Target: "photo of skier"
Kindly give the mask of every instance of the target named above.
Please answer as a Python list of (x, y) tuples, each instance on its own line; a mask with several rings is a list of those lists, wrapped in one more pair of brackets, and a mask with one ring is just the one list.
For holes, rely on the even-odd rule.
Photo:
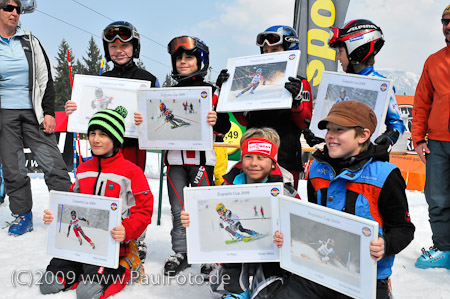
[(236, 67), (232, 81), (231, 89), (228, 97), (228, 101), (243, 101), (252, 99), (256, 97), (260, 99), (278, 98), (282, 96), (282, 91), (284, 87), (284, 78), (287, 65), (287, 61), (273, 63), (241, 66)]
[(360, 280), (360, 238), (358, 235), (306, 218), (294, 214), (290, 214), (291, 230), (291, 257), (293, 262), (312, 269), (319, 272), (327, 273), (328, 276), (336, 277), (349, 283), (354, 285), (358, 285)]
[(69, 237), (71, 228), (73, 225), (73, 230), (81, 246), (82, 244), (82, 240), (81, 236), (91, 245), (93, 249), (95, 249), (95, 245), (92, 241), (84, 232), (80, 225), (80, 221), (85, 221), (89, 227), (90, 222), (86, 219), (81, 217), (77, 217), (77, 214), (75, 210), (71, 210), (71, 215), (72, 219), (70, 221), (68, 228), (67, 237)]
[[(216, 210), (219, 215), (221, 221), (219, 225), (221, 229), (222, 227), (226, 231), (231, 235), (231, 240), (226, 240), (225, 243), (228, 244), (235, 242), (242, 241), (247, 242), (256, 238), (261, 235), (255, 231), (248, 229), (244, 228), (239, 218), (236, 214), (233, 214), (231, 210), (227, 210), (223, 203), (218, 203), (216, 206)], [(244, 235), (244, 233), (248, 235)]]
[(105, 109), (109, 108), (108, 107), (108, 105), (112, 103), (113, 97), (110, 97), (104, 96), (103, 90), (100, 88), (95, 88), (95, 97), (91, 102), (91, 107), (97, 111)]
[(349, 96), (347, 95), (346, 94), (346, 90), (345, 88), (341, 88), (340, 92), (339, 97), (336, 101), (335, 103), (341, 102), (342, 101), (346, 101), (350, 100)]
[(250, 74), (249, 76), (251, 79), (251, 81), (249, 85), (243, 90), (236, 95), (236, 98), (242, 95), (246, 92), (250, 90), (250, 93), (253, 94), (255, 90), (259, 85), (262, 80), (262, 84), (264, 85), (266, 84), (266, 80), (264, 76), (262, 74), (262, 68), (258, 68), (255, 74)]
[(172, 129), (183, 126), (184, 125), (190, 125), (190, 123), (185, 121), (180, 118), (175, 118), (174, 114), (173, 114), (171, 109), (168, 109), (164, 103), (161, 103), (159, 109), (160, 107), (160, 116), (158, 117), (164, 117), (166, 122), (169, 122), (171, 125), (171, 129)]
[[(326, 92), (321, 111), (322, 118), (325, 118), (333, 105), (342, 101), (355, 100), (361, 102), (365, 104), (374, 110), (377, 103), (378, 91), (339, 85), (335, 84), (327, 84)], [(318, 110), (317, 109), (316, 114)]]
[(108, 256), (109, 230), (108, 228), (110, 220), (110, 211), (106, 210), (65, 204), (58, 204), (58, 210), (57, 214), (55, 213), (58, 228), (55, 235), (55, 248), (60, 249), (104, 256)]

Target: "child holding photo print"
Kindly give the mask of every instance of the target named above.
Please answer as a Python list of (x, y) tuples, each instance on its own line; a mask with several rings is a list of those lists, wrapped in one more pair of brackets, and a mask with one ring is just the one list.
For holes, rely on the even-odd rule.
[[(111, 236), (116, 242), (121, 242), (120, 251), (120, 266), (116, 269), (103, 267), (55, 258), (51, 260), (40, 283), (40, 290), (42, 294), (51, 294), (76, 288), (77, 298), (105, 298), (122, 290), (131, 278), (135, 282), (139, 281), (144, 276), (144, 269), (138, 254), (138, 249), (135, 241), (143, 232), (151, 222), (153, 207), (153, 197), (145, 175), (139, 167), (124, 158), (119, 150), (124, 141), (125, 121), (127, 110), (121, 106), (117, 106), (114, 110), (106, 109), (95, 113), (90, 120), (88, 130), (89, 141), (94, 158), (83, 163), (78, 167), (76, 178), (69, 191), (73, 192), (119, 198), (123, 199), (122, 223), (110, 231)], [(44, 210), (44, 224), (50, 224), (55, 218), (50, 210)]]
[[(259, 183), (264, 183), (283, 182), (283, 176), (277, 163), (278, 151), (278, 147), (280, 143), (280, 139), (276, 131), (270, 128), (253, 128), (246, 131), (242, 137), (241, 142), (241, 160), (224, 176), (225, 184), (232, 185)], [(222, 277), (229, 277), (228, 281), (224, 284), (225, 294), (222, 298), (230, 299), (234, 298), (245, 299), (250, 298), (255, 295), (253, 292), (262, 285), (266, 285), (263, 292), (270, 294), (280, 287), (287, 273), (279, 267), (279, 263), (262, 263), (252, 264), (228, 263), (214, 270)], [(243, 238), (243, 234), (239, 233), (237, 228), (242, 226), (238, 220), (233, 218), (232, 212), (228, 214), (222, 213), (225, 207), (216, 207), (223, 221), (228, 221), (236, 225), (233, 241), (239, 241)], [(296, 191), (290, 183), (284, 183), (284, 194), (300, 199)], [(181, 222), (185, 228), (190, 225), (190, 217), (188, 212), (184, 211), (181, 214)], [(250, 230), (239, 230), (247, 233), (247, 238), (260, 237), (257, 233)], [(249, 281), (249, 275), (256, 272), (263, 275), (255, 275), (252, 284), (254, 287), (250, 288)], [(211, 283), (211, 288), (212, 292), (216, 292), (215, 286)], [(268, 280), (261, 279), (263, 276)], [(232, 229), (230, 234), (233, 235)]]
[[(300, 136), (303, 130), (307, 129), (311, 120), (312, 114), (312, 105), (311, 88), (309, 82), (304, 78), (297, 78), (289, 77), (289, 81), (284, 84), (285, 88), (292, 94), (293, 100), (291, 109), (264, 110), (258, 111), (237, 112), (233, 113), (237, 121), (248, 129), (253, 128), (269, 127), (274, 129), (280, 137), (281, 142), (279, 150), (279, 157), (278, 161), (279, 165), (288, 170), (293, 175), (294, 188), (297, 189), (300, 173), (303, 169)], [(260, 48), (261, 54), (279, 52), (299, 49), (299, 39), (297, 33), (292, 27), (278, 25), (270, 27), (265, 31), (257, 35), (256, 43)], [(222, 70), (216, 83), (219, 87), (229, 76), (227, 70)], [(313, 140), (309, 138), (310, 134), (304, 134), (306, 139), (311, 146), (319, 142), (313, 144)]]
[[(384, 37), (381, 28), (368, 20), (362, 19), (357, 19), (349, 22), (340, 28), (330, 27), (331, 37), (328, 43), (330, 47), (337, 49), (336, 59), (340, 61), (343, 71), (347, 73), (351, 73), (368, 76), (386, 78), (374, 70), (375, 56), (384, 45)], [(385, 146), (386, 151), (397, 142), (398, 138), (403, 134), (406, 129), (400, 114), (395, 96), (395, 89), (390, 92), (389, 104), (385, 121), (386, 131), (375, 139), (376, 144)]]
[[(318, 150), (313, 154), (314, 160), (310, 167), (307, 185), (308, 201), (336, 210), (341, 211), (378, 222), (379, 226), (379, 239), (370, 242), (370, 257), (377, 262), (377, 281), (376, 298), (391, 299), (390, 281), (395, 255), (404, 249), (413, 239), (415, 228), (410, 219), (405, 191), (406, 185), (400, 171), (395, 165), (388, 162), (388, 154), (383, 146), (374, 145), (370, 142), (370, 138), (377, 125), (376, 115), (368, 106), (360, 102), (351, 100), (337, 103), (330, 110), (327, 117), (318, 123), (319, 129), (327, 129), (325, 138), (326, 144), (323, 150)], [(338, 292), (296, 275), (292, 275), (279, 293), (275, 298), (348, 298)], [(283, 235), (277, 231), (274, 236), (274, 242), (280, 249), (283, 244)]]
[[(216, 155), (214, 150), (203, 151), (181, 150), (167, 150), (164, 157), (167, 168), (167, 184), (173, 224), (171, 232), (173, 253), (166, 260), (163, 274), (173, 276), (190, 266), (187, 262), (186, 254), (187, 250), (185, 228), (181, 225), (180, 214), (184, 207), (183, 188), (189, 186), (195, 187), (200, 186), (213, 186), (213, 173), (216, 162)], [(172, 77), (179, 83), (174, 87), (212, 86), (213, 94), (216, 88), (204, 81), (209, 65), (209, 49), (203, 41), (195, 37), (187, 36), (180, 36), (172, 39), (168, 45), (168, 51), (171, 56), (172, 66)], [(207, 119), (208, 124), (213, 126), (214, 134), (223, 136), (229, 131), (231, 124), (227, 113), (217, 113), (213, 110), (208, 112)], [(135, 122), (138, 126), (143, 120), (143, 115), (138, 112), (135, 116)], [(210, 266), (202, 265), (201, 273), (209, 274)], [(216, 107), (218, 97), (214, 94), (213, 99), (213, 107)]]
[[(138, 67), (134, 62), (134, 58), (139, 58), (140, 52), (140, 36), (136, 29), (131, 23), (124, 21), (117, 21), (108, 25), (103, 31), (102, 35), (104, 52), (106, 60), (113, 62), (114, 68), (110, 71), (103, 73), (102, 76), (151, 81), (151, 87), (159, 87), (159, 81), (154, 75), (147, 71)], [(144, 171), (146, 163), (146, 150), (139, 150), (138, 139), (125, 137), (122, 149), (121, 148), (124, 158), (136, 164)], [(142, 262), (145, 262), (147, 251), (147, 247), (144, 242), (145, 236), (145, 231), (138, 241), (139, 253)], [(70, 100), (65, 103), (66, 114), (69, 115), (78, 109), (76, 102)], [(113, 98), (109, 98), (110, 103)]]

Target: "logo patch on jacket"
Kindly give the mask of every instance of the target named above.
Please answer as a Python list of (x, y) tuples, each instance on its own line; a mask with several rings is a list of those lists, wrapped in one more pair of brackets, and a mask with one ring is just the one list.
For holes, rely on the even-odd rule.
[(112, 190), (114, 189), (114, 184), (113, 183), (109, 183), (107, 187), (107, 189)]

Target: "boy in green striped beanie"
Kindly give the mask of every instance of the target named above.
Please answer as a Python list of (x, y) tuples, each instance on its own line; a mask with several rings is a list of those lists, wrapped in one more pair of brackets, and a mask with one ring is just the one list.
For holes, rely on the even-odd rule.
[(114, 110), (110, 109), (105, 109), (98, 112), (93, 115), (89, 122), (88, 129), (88, 135), (92, 153), (95, 156), (106, 158), (116, 155), (123, 143), (124, 138), (125, 126), (124, 120), (128, 113), (126, 108), (122, 106), (118, 106)]

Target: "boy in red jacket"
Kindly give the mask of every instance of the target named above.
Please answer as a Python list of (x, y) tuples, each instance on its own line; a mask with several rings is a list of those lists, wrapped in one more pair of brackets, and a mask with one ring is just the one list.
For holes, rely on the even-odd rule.
[[(153, 197), (144, 173), (139, 167), (124, 158), (119, 149), (122, 145), (125, 128), (124, 120), (128, 111), (120, 105), (115, 110), (105, 109), (94, 114), (89, 123), (88, 134), (93, 158), (81, 164), (77, 170), (77, 176), (69, 191), (78, 193), (98, 195), (123, 199), (122, 224), (110, 230), (111, 235), (114, 240), (121, 243), (120, 256), (120, 266), (116, 269), (108, 268), (55, 258), (52, 259), (42, 280), (40, 286), (41, 293), (46, 294), (56, 293), (64, 290), (76, 288), (78, 298), (106, 298), (122, 290), (130, 279), (139, 280), (144, 273), (135, 241), (151, 222), (151, 218), (153, 210)], [(50, 210), (44, 210), (44, 224), (50, 224), (54, 218)]]

